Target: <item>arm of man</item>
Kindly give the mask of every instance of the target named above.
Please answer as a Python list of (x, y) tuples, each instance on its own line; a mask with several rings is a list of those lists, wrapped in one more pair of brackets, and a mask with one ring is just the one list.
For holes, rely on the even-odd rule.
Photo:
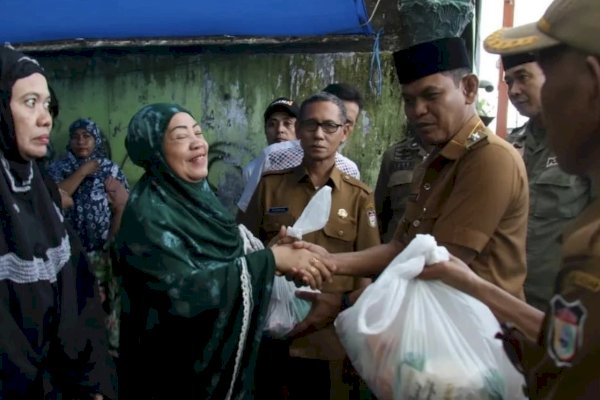
[(544, 317), (544, 313), (531, 306), (495, 285), (485, 280), (476, 274), (463, 262), (459, 258), (452, 256), (450, 261), (427, 266), (418, 278), (425, 279), (438, 279), (476, 298), (488, 306), (496, 317), (502, 322), (511, 322), (530, 340), (536, 342), (539, 335)]

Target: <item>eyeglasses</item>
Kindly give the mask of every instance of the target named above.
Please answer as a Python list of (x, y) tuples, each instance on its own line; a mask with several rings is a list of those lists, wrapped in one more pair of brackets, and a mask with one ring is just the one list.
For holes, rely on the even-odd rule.
[(343, 126), (343, 124), (338, 124), (332, 121), (319, 122), (315, 120), (308, 120), (300, 122), (300, 128), (309, 132), (316, 132), (320, 126), (324, 132), (328, 134), (332, 134), (338, 131), (339, 128)]

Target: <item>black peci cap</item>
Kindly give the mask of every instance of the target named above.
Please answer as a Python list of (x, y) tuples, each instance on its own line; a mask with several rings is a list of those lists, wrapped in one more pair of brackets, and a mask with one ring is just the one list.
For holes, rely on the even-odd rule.
[(422, 78), (436, 73), (448, 71), (460, 68), (469, 68), (471, 67), (464, 40), (457, 37), (449, 37), (421, 43), (393, 53), (393, 57), (399, 80), (401, 84), (407, 84)]

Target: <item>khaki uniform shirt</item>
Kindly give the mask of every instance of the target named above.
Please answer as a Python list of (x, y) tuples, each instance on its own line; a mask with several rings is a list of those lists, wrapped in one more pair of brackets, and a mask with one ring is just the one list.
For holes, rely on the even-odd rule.
[(525, 295), (528, 303), (541, 310), (545, 310), (554, 290), (554, 283), (560, 267), (560, 251), (561, 235), (567, 223), (577, 216), (590, 203), (590, 184), (588, 179), (564, 173), (559, 167), (555, 155), (548, 147), (545, 131), (533, 128), (532, 124), (528, 123), (522, 128), (514, 132), (506, 139), (522, 152), (528, 176), (530, 203), (528, 223), (526, 252), (527, 258), (527, 277), (525, 283)]
[(562, 266), (556, 281), (555, 294), (549, 304), (541, 333), (537, 345), (524, 343), (522, 363), (525, 370), (531, 399), (600, 399), (600, 202), (595, 201), (579, 216), (565, 234), (562, 249)]
[(407, 199), (410, 192), (410, 184), (413, 178), (413, 171), (423, 160), (427, 154), (416, 138), (407, 138), (393, 145), (384, 152), (375, 190), (375, 202), (381, 235), (384, 242), (388, 242), (392, 238), (397, 226), (405, 211)]
[(433, 235), (439, 243), (460, 246), (474, 251), (476, 256), (469, 266), (480, 276), (518, 297), (523, 298), (523, 284), (526, 275), (525, 246), (528, 206), (527, 178), (523, 162), (517, 151), (508, 143), (495, 135), (485, 127), (478, 116), (474, 116), (465, 125), (441, 150), (433, 152), (416, 170), (405, 214), (395, 234), (396, 239), (407, 245), (419, 232)]
[[(365, 184), (333, 168), (328, 184), (332, 187), (332, 205), (329, 220), (325, 227), (319, 231), (304, 235), (303, 240), (322, 246), (331, 253), (358, 251), (380, 244), (372, 191)], [(317, 190), (302, 165), (292, 169), (268, 172), (264, 174), (245, 214), (240, 215), (239, 221), (264, 242), (268, 242), (278, 234), (281, 226), (292, 226)], [(343, 360), (345, 353), (335, 333), (334, 327), (331, 323), (328, 327), (309, 335), (294, 340), (290, 349), (290, 355), (298, 357), (327, 360)], [(332, 283), (325, 283), (321, 291), (331, 293), (342, 293), (359, 288), (361, 279), (343, 276), (335, 276)]]

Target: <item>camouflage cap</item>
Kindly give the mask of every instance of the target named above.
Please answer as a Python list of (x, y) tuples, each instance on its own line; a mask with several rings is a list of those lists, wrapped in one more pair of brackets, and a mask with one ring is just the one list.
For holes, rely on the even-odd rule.
[(535, 51), (560, 44), (565, 44), (584, 52), (600, 56), (600, 41), (597, 37), (600, 33), (600, 0), (554, 0), (541, 19), (537, 22), (513, 28), (506, 28), (496, 31), (485, 39), (484, 48), (491, 53), (506, 55)]

